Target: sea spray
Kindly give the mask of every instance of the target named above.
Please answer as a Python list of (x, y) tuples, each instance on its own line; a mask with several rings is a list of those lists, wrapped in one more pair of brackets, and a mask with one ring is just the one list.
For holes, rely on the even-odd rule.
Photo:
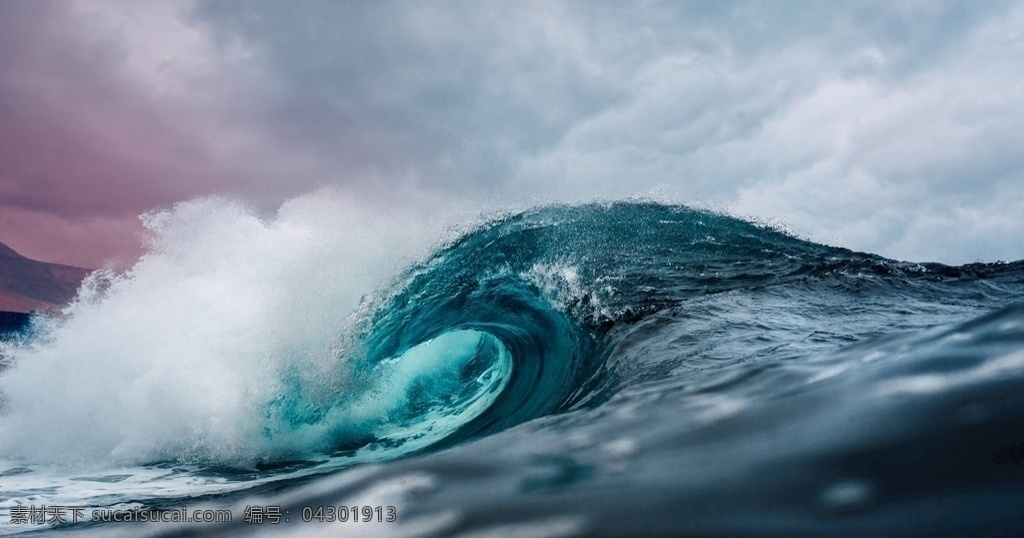
[(394, 277), (401, 261), (420, 253), (441, 232), (425, 230), (422, 215), (411, 212), (404, 218), (372, 212), (337, 197), (320, 195), (292, 200), (271, 219), (262, 219), (242, 203), (222, 198), (197, 199), (143, 216), (151, 242), (146, 254), (124, 274), (98, 273), (88, 281), (77, 301), (57, 319), (40, 328), (37, 342), (7, 350), (14, 365), (0, 377), (6, 408), (0, 420), (0, 454), (47, 461), (136, 463), (175, 460), (249, 466), (256, 460), (288, 457), (328, 445), (328, 440), (296, 434), (263, 435), (267, 418), (264, 408), (283, 392), (282, 379), (289, 375), (300, 377), (306, 398), (327, 398), (344, 391), (349, 368), (339, 343), (361, 298)]

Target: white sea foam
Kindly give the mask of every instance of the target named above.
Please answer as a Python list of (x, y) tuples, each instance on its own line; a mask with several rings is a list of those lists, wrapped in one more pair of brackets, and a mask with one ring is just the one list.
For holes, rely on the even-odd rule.
[(581, 313), (595, 320), (611, 318), (614, 314), (605, 304), (604, 298), (614, 295), (616, 291), (612, 285), (608, 284), (601, 288), (593, 290), (587, 289), (581, 281), (578, 270), (575, 266), (561, 263), (538, 263), (520, 276), (538, 287), (542, 294), (552, 307), (564, 312), (568, 308), (575, 306), (582, 309)]
[(92, 276), (61, 319), (41, 329), (41, 335), (31, 345), (5, 349), (14, 366), (0, 374), (0, 392), (5, 406), (0, 419), (0, 458), (67, 463), (98, 462), (129, 464), (170, 459), (239, 463), (306, 450), (320, 441), (305, 434), (265, 436), (265, 405), (282, 392), (283, 378), (299, 379), (310, 401), (328, 398), (345, 386), (345, 359), (336, 346), (362, 296), (382, 285), (414, 257), (422, 256), (443, 229), (444, 219), (421, 210), (383, 212), (357, 205), (334, 193), (320, 193), (288, 201), (273, 218), (263, 219), (239, 202), (217, 198), (192, 200), (143, 217), (152, 239), (148, 253), (123, 275), (102, 271)]

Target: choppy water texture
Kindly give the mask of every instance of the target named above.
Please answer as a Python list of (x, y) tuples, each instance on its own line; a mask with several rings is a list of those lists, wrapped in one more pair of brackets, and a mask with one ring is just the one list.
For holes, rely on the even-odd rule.
[[(262, 448), (256, 452), (211, 450), (212, 439), (137, 447), (150, 461), (125, 460), (125, 441), (93, 444), (92, 474), (14, 450), (0, 471), (0, 504), (231, 508), (232, 524), (88, 524), (59, 527), (69, 533), (351, 533), (355, 535), (465, 535), (944, 536), (1024, 535), (1024, 262), (955, 266), (900, 262), (800, 240), (772, 228), (689, 208), (640, 203), (541, 208), (485, 224), (433, 253), (384, 291), (368, 297), (332, 347), (332, 371), (304, 368), (305, 361), (277, 363), (271, 388), (245, 406), (252, 415), (243, 445)], [(398, 519), (392, 523), (303, 523), (303, 506), (395, 505)], [(8, 350), (8, 381), (61, 335), (39, 330), (38, 342)], [(291, 522), (250, 526), (241, 521), (245, 505), (282, 506)], [(1, 510), (0, 533), (43, 529), (9, 524)]]

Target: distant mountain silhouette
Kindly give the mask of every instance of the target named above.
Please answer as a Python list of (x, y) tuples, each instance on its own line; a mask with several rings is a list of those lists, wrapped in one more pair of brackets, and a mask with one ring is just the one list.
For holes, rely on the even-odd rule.
[(84, 268), (38, 261), (23, 256), (4, 244), (0, 242), (0, 311), (16, 312), (43, 311), (50, 311), (58, 309), (73, 299), (81, 282), (92, 271)]

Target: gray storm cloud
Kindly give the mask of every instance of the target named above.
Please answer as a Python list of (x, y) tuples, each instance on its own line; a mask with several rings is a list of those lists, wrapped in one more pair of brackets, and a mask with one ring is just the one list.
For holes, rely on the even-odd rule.
[[(73, 119), (97, 110), (121, 121), (113, 131), (119, 143), (84, 145), (85, 159), (109, 167), (112, 179), (75, 172), (46, 176), (76, 192), (89, 183), (93, 195), (121, 192), (117, 209), (137, 212), (190, 195), (233, 192), (271, 209), (287, 198), (327, 185), (349, 196), (386, 198), (396, 192), (426, 193), (440, 208), (450, 202), (491, 211), (540, 203), (644, 196), (712, 207), (781, 224), (814, 240), (905, 259), (963, 262), (1024, 257), (1024, 98), (1024, 4), (1017, 2), (766, 3), (456, 2), (218, 2), (47, 4), (61, 16), (22, 22), (47, 28), (47, 35), (22, 27), (10, 49), (53, 51), (56, 44), (71, 43), (82, 53), (68, 61), (45, 55), (27, 67), (13, 54), (3, 54), (4, 102), (17, 102), (22, 125), (39, 126), (49, 106), (39, 94), (11, 90), (10, 81), (28, 71), (44, 86), (107, 88), (119, 98), (99, 104), (93, 94), (62, 96), (59, 103)], [(4, 208), (57, 218), (71, 210), (54, 189), (32, 191), (44, 169), (22, 153), (5, 157), (3, 192), (34, 192), (34, 198), (3, 196)], [(70, 140), (95, 141), (88, 123), (73, 121), (60, 132)], [(95, 204), (82, 218), (113, 219), (114, 209)], [(0, 126), (7, 138), (30, 145), (28, 135)]]

